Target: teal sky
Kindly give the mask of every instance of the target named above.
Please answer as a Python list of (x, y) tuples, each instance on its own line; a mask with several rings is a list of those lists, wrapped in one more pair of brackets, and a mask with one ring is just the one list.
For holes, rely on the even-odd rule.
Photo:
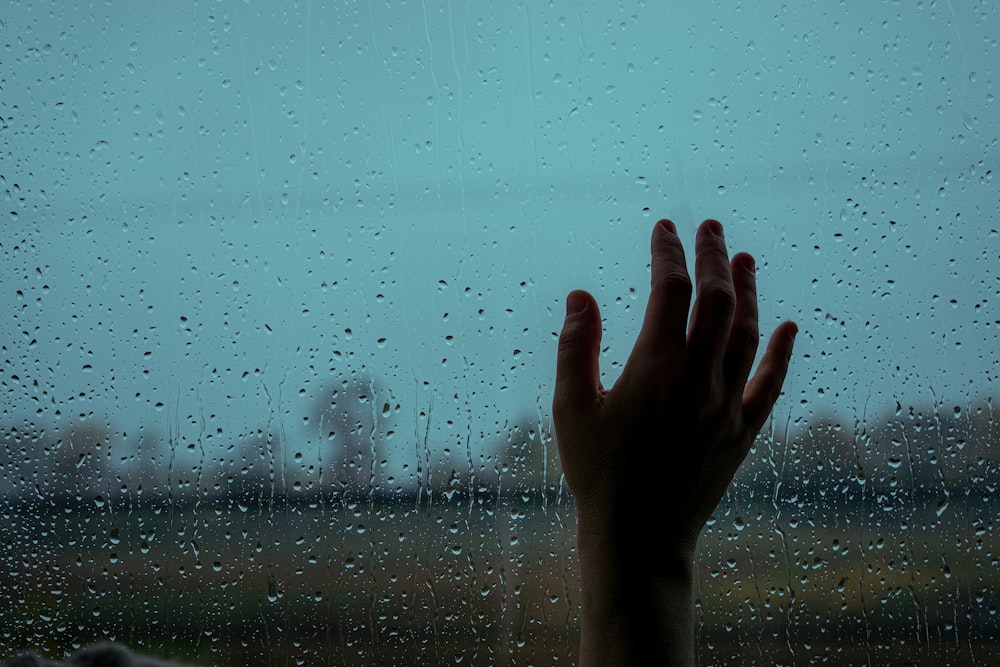
[(337, 376), (352, 375), (381, 386), (404, 451), (411, 453), (432, 405), (433, 441), (454, 449), (495, 436), (522, 413), (546, 420), (564, 295), (577, 286), (594, 292), (607, 320), (604, 370), (612, 380), (635, 335), (648, 291), (648, 234), (658, 216), (674, 218), (690, 251), (697, 222), (711, 216), (724, 222), (731, 250), (747, 250), (758, 258), (762, 329), (791, 318), (802, 328), (779, 419), (796, 421), (825, 410), (857, 415), (913, 403), (964, 404), (988, 395), (996, 374), (1000, 197), (994, 173), (1000, 136), (994, 89), (1000, 20), (990, 3), (662, 2), (426, 2), (214, 2), (56, 3), (6, 2), (0, 29), (0, 184), (7, 208), (0, 257), (3, 275), (5, 420), (108, 419), (121, 430), (145, 429), (195, 439), (218, 427), (231, 434), (277, 424), (290, 442), (308, 442), (318, 434), (301, 424), (312, 399)]

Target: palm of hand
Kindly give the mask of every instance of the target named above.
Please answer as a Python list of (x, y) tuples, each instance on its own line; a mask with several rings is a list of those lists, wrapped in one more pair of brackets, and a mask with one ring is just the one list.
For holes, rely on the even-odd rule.
[(721, 498), (776, 401), (786, 373), (796, 326), (786, 322), (774, 330), (755, 377), (748, 381), (758, 345), (757, 304), (753, 258), (743, 252), (729, 260), (719, 223), (707, 220), (699, 230), (696, 242), (696, 298), (689, 325), (688, 316), (692, 287), (679, 240), (670, 222), (662, 220), (654, 229), (652, 244), (652, 287), (643, 325), (622, 375), (609, 392), (601, 386), (598, 360), (602, 324), (596, 303), (587, 292), (572, 292), (567, 302), (567, 318), (562, 331), (553, 408), (556, 434), (567, 483), (577, 501), (580, 530), (628, 541), (654, 530), (663, 537), (691, 552), (703, 525)]

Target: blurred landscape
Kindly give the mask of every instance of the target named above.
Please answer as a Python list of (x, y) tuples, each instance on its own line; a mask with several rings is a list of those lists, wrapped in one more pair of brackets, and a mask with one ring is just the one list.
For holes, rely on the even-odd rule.
[[(165, 442), (146, 434), (130, 439), (110, 428), (14, 425), (3, 428), (0, 589), (13, 604), (0, 609), (0, 659), (29, 647), (55, 658), (100, 639), (123, 642), (139, 651), (208, 665), (289, 664), (552, 664), (576, 661), (579, 607), (573, 503), (562, 482), (550, 429), (526, 417), (510, 425), (477, 463), (435, 459), (408, 478), (383, 477), (385, 436), (379, 410), (357, 410), (375, 397), (345, 390), (313, 412), (333, 425), (322, 466), (287, 461), (277, 437), (261, 428), (191, 467)], [(988, 660), (995, 647), (999, 544), (994, 530), (1000, 457), (990, 397), (959, 407), (943, 404), (907, 407), (863, 423), (823, 415), (797, 427), (773, 425), (763, 434), (710, 523), (700, 544), (697, 631), (701, 664), (971, 664)], [(671, 508), (636, 508), (649, 515), (650, 548), (657, 548), (656, 515)], [(658, 484), (657, 471), (643, 471), (645, 484)]]
[[(56, 658), (102, 638), (201, 665), (550, 665), (576, 662), (580, 613), (574, 506), (561, 477), (547, 409), (566, 293), (580, 287), (596, 295), (606, 325), (600, 360), (606, 378), (617, 376), (640, 326), (649, 274), (649, 230), (660, 215), (674, 219), (686, 244), (705, 216), (724, 222), (728, 248), (755, 253), (762, 332), (789, 318), (800, 324), (795, 361), (778, 408), (701, 538), (696, 610), (699, 665), (979, 665), (999, 662), (997, 504), (1000, 451), (992, 400), (1000, 350), (996, 309), (1000, 252), (996, 92), (1000, 3), (504, 3), (299, 3), (277, 2), (44, 3), (12, 2), (0, 21), (0, 198), (3, 202), (0, 395), (0, 663), (26, 647)], [(664, 485), (679, 471), (650, 470), (637, 460), (636, 484)], [(636, 507), (649, 521), (649, 549), (658, 549), (657, 519), (671, 507)]]

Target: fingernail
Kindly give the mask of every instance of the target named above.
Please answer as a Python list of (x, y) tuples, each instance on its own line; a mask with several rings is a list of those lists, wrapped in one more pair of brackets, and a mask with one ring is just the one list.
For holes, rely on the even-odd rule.
[(661, 228), (663, 230), (672, 235), (676, 235), (676, 228), (673, 222), (665, 219), (659, 221), (658, 224)]
[(721, 237), (723, 236), (723, 229), (721, 223), (715, 220), (705, 220), (705, 224), (707, 231), (716, 236)]
[(567, 316), (576, 314), (585, 311), (587, 304), (587, 299), (582, 293), (575, 291), (568, 295), (566, 303), (566, 312)]
[(791, 328), (791, 338), (794, 343), (794, 341), (798, 333), (798, 326), (794, 323), (792, 323)]

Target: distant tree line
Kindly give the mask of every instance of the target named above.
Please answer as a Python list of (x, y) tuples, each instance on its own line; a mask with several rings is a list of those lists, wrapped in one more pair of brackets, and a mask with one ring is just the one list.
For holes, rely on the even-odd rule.
[[(0, 428), (0, 498), (21, 502), (148, 503), (208, 501), (249, 505), (310, 502), (373, 502), (516, 501), (542, 504), (567, 498), (550, 423), (528, 409), (516, 412), (511, 420), (474, 433), (476, 456), (429, 443), (424, 456), (399, 432), (401, 407), (389, 391), (375, 383), (345, 378), (319, 392), (303, 420), (315, 439), (304, 446), (284, 444), (275, 429), (263, 427), (226, 437), (215, 437), (212, 446), (142, 431), (132, 435), (115, 430), (109, 421), (50, 425), (26, 422)], [(903, 494), (913, 502), (944, 501), (961, 494), (995, 489), (1000, 480), (1000, 429), (995, 428), (991, 398), (980, 399), (971, 409), (928, 405), (903, 407), (868, 424), (819, 413), (790, 433), (778, 436), (769, 453), (755, 452), (739, 475), (740, 483), (761, 486), (804, 502), (837, 506)], [(774, 457), (782, 458), (780, 479), (776, 479)], [(402, 466), (391, 458), (405, 455), (410, 460)], [(655, 484), (655, 474), (641, 478)]]

